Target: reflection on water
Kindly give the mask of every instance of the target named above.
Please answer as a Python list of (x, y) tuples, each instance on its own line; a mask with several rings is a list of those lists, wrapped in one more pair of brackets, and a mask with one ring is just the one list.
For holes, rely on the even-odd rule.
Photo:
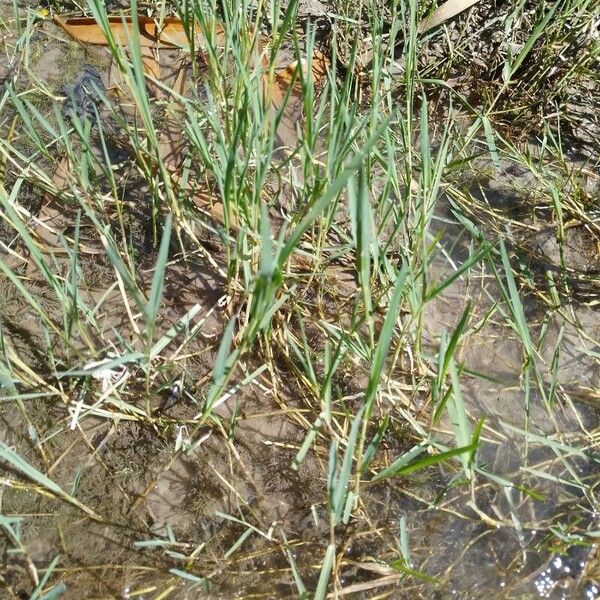
[[(546, 567), (542, 570), (534, 581), (534, 585), (540, 598), (549, 598), (567, 600), (573, 597), (573, 589), (584, 572), (590, 548), (581, 546), (572, 546), (565, 555), (554, 555)], [(579, 596), (588, 600), (597, 600), (599, 596), (600, 587), (594, 582), (588, 582), (583, 588)]]

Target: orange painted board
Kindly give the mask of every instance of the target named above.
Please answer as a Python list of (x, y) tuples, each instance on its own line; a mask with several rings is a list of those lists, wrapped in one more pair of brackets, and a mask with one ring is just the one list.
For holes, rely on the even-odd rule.
[[(167, 17), (162, 20), (162, 28), (158, 29), (158, 21), (150, 17), (140, 15), (134, 18), (138, 21), (140, 36), (140, 46), (150, 48), (185, 48), (189, 46), (189, 41), (181, 20), (175, 17)], [(93, 18), (86, 17), (63, 19), (56, 15), (52, 20), (70, 36), (77, 41), (88, 44), (107, 46), (108, 42), (102, 28)], [(126, 46), (129, 39), (133, 39), (133, 29), (134, 17), (128, 16), (108, 16), (108, 23), (117, 43)], [(217, 38), (223, 37), (223, 30), (221, 26), (217, 26)]]

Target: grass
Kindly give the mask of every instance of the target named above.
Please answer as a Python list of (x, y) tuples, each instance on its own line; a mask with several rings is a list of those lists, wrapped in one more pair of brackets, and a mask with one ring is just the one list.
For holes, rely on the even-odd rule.
[[(383, 9), (376, 1), (327, 3), (327, 16), (303, 22), (297, 3), (156, 2), (150, 10), (159, 23), (168, 13), (180, 17), (190, 47), (159, 52), (161, 74), (148, 74), (136, 19), (123, 48), (112, 33), (104, 3), (90, 0), (84, 6), (48, 5), (57, 14), (73, 8), (92, 16), (108, 40), (107, 49), (77, 45), (42, 12), (13, 3), (0, 4), (0, 40), (8, 68), (0, 67), (0, 186), (3, 301), (0, 316), (2, 415), (0, 513), (3, 587), (11, 598), (196, 597), (210, 592), (225, 597), (427, 597), (434, 593), (533, 595), (531, 580), (552, 556), (597, 543), (598, 370), (597, 135), (597, 104), (599, 44), (595, 29), (600, 13), (594, 1), (508, 2), (494, 12), (478, 6), (431, 30), (419, 26), (436, 6), (411, 0)], [(115, 86), (92, 90), (94, 117), (62, 114), (63, 92), (46, 84), (35, 57), (45, 46), (99, 66), (111, 59)], [(598, 581), (598, 557), (589, 551), (574, 586), (582, 591)], [(260, 37), (263, 17), (272, 25), (268, 40)]]

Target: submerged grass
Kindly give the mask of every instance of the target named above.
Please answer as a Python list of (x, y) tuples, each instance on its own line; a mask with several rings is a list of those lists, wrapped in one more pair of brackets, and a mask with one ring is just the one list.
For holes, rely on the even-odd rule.
[[(523, 598), (537, 590), (531, 579), (559, 546), (562, 554), (597, 541), (598, 397), (594, 378), (598, 368), (597, 163), (573, 159), (564, 139), (583, 153), (590, 140), (577, 140), (569, 94), (597, 87), (598, 6), (585, 0), (550, 3), (510, 2), (493, 14), (477, 9), (425, 33), (424, 20), (435, 5), (408, 0), (382, 10), (377, 2), (330, 2), (325, 16), (298, 29), (299, 3), (174, 2), (145, 6), (160, 23), (171, 12), (180, 18), (190, 47), (153, 53), (163, 75), (149, 74), (136, 19), (124, 47), (113, 35), (104, 3), (90, 0), (83, 8), (104, 32), (115, 78), (92, 94), (94, 117), (60, 112), (61, 90), (44, 88), (33, 56), (41, 37), (60, 52), (74, 43), (33, 8), (1, 3), (2, 53), (9, 59), (0, 71), (1, 339), (2, 405), (0, 523), (4, 536), (2, 584), (10, 597), (194, 597), (213, 592), (220, 597), (431, 597), (456, 591), (462, 598), (504, 593)], [(569, 589), (592, 590), (598, 567), (592, 551)], [(326, 74), (305, 67), (325, 53)], [(485, 78), (477, 64), (494, 58)], [(260, 33), (265, 17), (273, 31)], [(519, 130), (528, 118), (528, 140)]]

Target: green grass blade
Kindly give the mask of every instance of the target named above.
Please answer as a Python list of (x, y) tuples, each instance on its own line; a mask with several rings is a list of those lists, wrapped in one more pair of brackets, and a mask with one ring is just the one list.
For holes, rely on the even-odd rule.
[(354, 459), (354, 454), (358, 437), (359, 430), (365, 411), (364, 405), (359, 411), (353, 420), (344, 455), (339, 474), (335, 481), (335, 485), (331, 501), (334, 523), (339, 523), (343, 514), (348, 492), (348, 486), (352, 472), (352, 467)]
[(102, 519), (92, 510), (65, 492), (52, 480), (31, 465), (20, 456), (8, 447), (7, 445), (0, 441), (0, 459), (8, 463), (20, 473), (49, 491), (77, 507), (93, 518), (100, 520)]
[[(428, 455), (421, 459), (407, 464), (403, 464), (393, 469), (389, 467), (374, 477), (371, 482), (380, 481), (387, 478), (394, 477), (404, 476), (435, 464), (445, 462), (452, 457), (459, 456), (463, 457), (470, 454), (477, 446), (470, 443), (470, 445), (452, 449), (435, 455)], [(423, 448), (424, 452), (427, 449)]]
[(172, 221), (172, 214), (169, 213), (163, 225), (163, 232), (157, 260), (155, 267), (151, 286), (150, 297), (146, 308), (145, 315), (147, 331), (147, 341), (149, 345), (152, 343), (156, 326), (156, 321), (160, 306), (164, 285), (170, 240)]
[(358, 171), (367, 155), (379, 139), (385, 130), (390, 124), (391, 118), (384, 119), (384, 121), (363, 145), (360, 152), (354, 156), (342, 171), (312, 205), (308, 212), (296, 227), (283, 247), (279, 256), (280, 269), (296, 248), (302, 236), (314, 222), (322, 213), (325, 208), (339, 195), (347, 184), (349, 178)]
[(321, 569), (319, 578), (314, 595), (314, 600), (324, 600), (327, 593), (327, 589), (333, 565), (335, 557), (335, 545), (329, 544), (327, 548)]

